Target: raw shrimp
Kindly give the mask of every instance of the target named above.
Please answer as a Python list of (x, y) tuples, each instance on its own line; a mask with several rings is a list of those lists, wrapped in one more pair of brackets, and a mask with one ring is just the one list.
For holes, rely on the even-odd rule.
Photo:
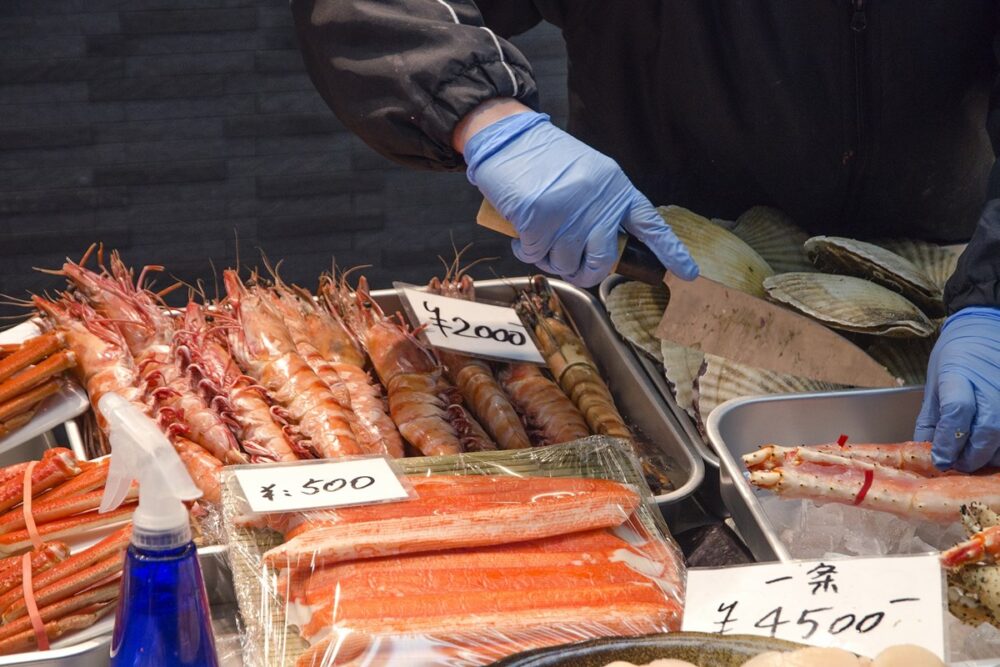
[(172, 347), (174, 324), (154, 295), (141, 287), (146, 272), (160, 267), (148, 267), (140, 274), (137, 284), (133, 284), (131, 274), (116, 252), (111, 255), (111, 274), (97, 274), (78, 264), (65, 262), (63, 272), (105, 316), (118, 323), (135, 359), (142, 384), (155, 409), (157, 418), (169, 435), (180, 435), (189, 438), (226, 463), (246, 463), (246, 458), (240, 450), (238, 441), (228, 427), (192, 388), (183, 373)]
[(560, 386), (582, 413), (591, 431), (597, 434), (625, 439), (634, 446), (633, 436), (618, 411), (608, 388), (583, 342), (565, 321), (556, 298), (544, 277), (539, 276), (534, 279), (530, 288), (521, 293), (515, 306), (524, 321), (533, 329), (542, 354)]
[(223, 419), (233, 427), (244, 449), (254, 463), (268, 461), (293, 461), (298, 459), (297, 452), (306, 457), (309, 447), (298, 443), (299, 436), (286, 422), (282, 422), (267, 399), (265, 391), (239, 369), (235, 361), (209, 328), (201, 308), (196, 302), (190, 302), (185, 310), (184, 323), (175, 335), (175, 344), (178, 355), (183, 359), (194, 383), (209, 395), (212, 405)]
[(139, 386), (139, 374), (134, 361), (120, 332), (103, 319), (88, 305), (72, 301), (65, 297), (57, 301), (51, 301), (35, 295), (33, 302), (38, 309), (49, 317), (50, 322), (65, 335), (67, 343), (77, 360), (76, 373), (86, 389), (99, 424), (104, 428), (105, 422), (96, 407), (104, 393), (115, 392), (147, 413), (149, 409), (143, 400), (143, 393)]
[(266, 389), (277, 402), (284, 406), (303, 434), (323, 457), (332, 458), (367, 453), (358, 442), (350, 425), (350, 417), (335, 399), (327, 386), (312, 370), (300, 356), (280, 316), (269, 303), (252, 289), (245, 287), (233, 270), (226, 270), (224, 274), (224, 282), (237, 326), (230, 328), (228, 336), (232, 353), (253, 378)]
[[(448, 378), (460, 391), (464, 400), (476, 417), (502, 449), (517, 449), (530, 447), (531, 443), (518, 412), (494, 376), (489, 364), (481, 359), (439, 349), (438, 354), (444, 365)], [(471, 278), (460, 273), (453, 279), (449, 272), (442, 281), (436, 278), (432, 279), (428, 287), (431, 292), (451, 297), (475, 301), (474, 286)]]
[(440, 364), (433, 352), (422, 344), (403, 324), (386, 317), (368, 294), (367, 281), (361, 277), (356, 294), (356, 305), (348, 314), (348, 322), (365, 347), (379, 376), (388, 391), (390, 413), (404, 438), (427, 456), (495, 449), (495, 445), (464, 407), (458, 390), (444, 379)]
[(553, 381), (544, 375), (538, 367), (525, 363), (503, 364), (498, 374), (499, 381), (519, 412), (525, 416), (531, 436), (538, 445), (557, 444), (589, 436), (590, 432), (582, 415), (573, 403)]

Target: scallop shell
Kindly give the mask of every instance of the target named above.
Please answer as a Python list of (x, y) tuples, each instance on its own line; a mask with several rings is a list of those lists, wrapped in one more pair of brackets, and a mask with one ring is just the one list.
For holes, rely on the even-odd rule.
[(695, 386), (695, 405), (700, 426), (704, 431), (704, 424), (713, 409), (730, 399), (750, 396), (836, 390), (844, 387), (839, 385), (766, 370), (744, 365), (716, 355), (705, 355), (705, 364)]
[(906, 339), (881, 337), (866, 349), (869, 355), (885, 367), (896, 377), (902, 380), (906, 386), (923, 385), (926, 381), (926, 374), (930, 356), (935, 342), (935, 336), (925, 338), (914, 338)]
[(809, 257), (821, 270), (867, 279), (901, 294), (920, 308), (931, 317), (939, 317), (945, 313), (941, 290), (927, 274), (911, 261), (878, 245), (840, 237), (817, 236), (809, 239), (804, 243), (804, 248)]
[(958, 259), (964, 247), (947, 247), (919, 240), (905, 239), (890, 239), (876, 242), (878, 245), (908, 260), (922, 270), (938, 289), (943, 291), (947, 281), (955, 271)]
[(762, 297), (765, 293), (762, 284), (763, 280), (774, 273), (765, 260), (747, 244), (729, 231), (686, 209), (676, 206), (659, 207), (658, 211), (685, 245), (700, 268), (701, 275), (717, 281), (729, 287)]
[(778, 273), (815, 270), (802, 247), (809, 235), (806, 231), (794, 224), (791, 219), (779, 210), (764, 206), (756, 206), (743, 213), (737, 220), (731, 231), (750, 246)]
[(694, 394), (695, 383), (700, 371), (705, 356), (702, 352), (661, 339), (661, 357), (665, 376), (673, 391), (676, 403), (693, 417), (695, 416), (694, 405)]
[(665, 286), (653, 286), (638, 282), (630, 281), (621, 284), (612, 289), (607, 298), (606, 307), (615, 328), (621, 335), (662, 364), (661, 341), (653, 334), (662, 317), (668, 302), (668, 292)]
[(933, 334), (937, 327), (912, 303), (897, 293), (863, 279), (847, 276), (818, 273), (793, 272), (769, 277), (763, 282), (769, 298), (810, 316), (833, 328), (869, 334), (877, 334), (898, 337), (925, 337)]

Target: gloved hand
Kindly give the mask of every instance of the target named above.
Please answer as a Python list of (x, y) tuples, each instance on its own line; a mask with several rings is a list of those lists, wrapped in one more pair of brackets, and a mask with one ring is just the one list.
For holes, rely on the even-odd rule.
[(622, 228), (647, 245), (666, 268), (689, 281), (698, 275), (698, 268), (686, 249), (648, 200), (636, 189), (614, 161), (552, 125), (545, 114), (526, 112), (505, 117), (477, 132), (465, 143), (464, 156), (468, 165), (467, 177), (515, 228), (520, 238), (511, 243), (515, 257), (582, 287), (594, 286), (611, 272), (617, 259), (617, 235)]
[(925, 395), (920, 413), (917, 419), (914, 440), (933, 442), (932, 455), (935, 466), (943, 469), (954, 468), (963, 472), (972, 472), (986, 465), (1000, 466), (1000, 309), (984, 307), (966, 307), (947, 319), (930, 358)]

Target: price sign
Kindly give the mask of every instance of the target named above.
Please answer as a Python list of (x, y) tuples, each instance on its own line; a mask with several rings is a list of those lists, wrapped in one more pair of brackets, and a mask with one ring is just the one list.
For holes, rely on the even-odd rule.
[(511, 308), (445, 297), (409, 288), (404, 288), (400, 291), (409, 303), (411, 313), (421, 325), (429, 343), (435, 347), (465, 354), (510, 361), (542, 364), (544, 361), (516, 312)]
[(252, 511), (262, 513), (295, 511), (404, 500), (416, 495), (402, 481), (386, 457), (372, 457), (329, 461), (302, 462), (298, 464), (238, 466), (232, 469)]
[(939, 561), (935, 555), (839, 559), (751, 565), (721, 569), (691, 569), (688, 574), (683, 630), (728, 634), (746, 634), (766, 636), (813, 645), (837, 647), (872, 657), (888, 646), (907, 643), (920, 645), (944, 659), (944, 585)]

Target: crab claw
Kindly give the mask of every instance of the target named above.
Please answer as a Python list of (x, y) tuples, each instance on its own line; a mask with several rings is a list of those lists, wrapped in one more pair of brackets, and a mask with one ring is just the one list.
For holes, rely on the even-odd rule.
[(974, 535), (969, 539), (942, 553), (941, 558), (942, 565), (948, 569), (954, 570), (970, 564), (981, 562), (995, 562), (1000, 560), (1000, 526), (992, 526)]

